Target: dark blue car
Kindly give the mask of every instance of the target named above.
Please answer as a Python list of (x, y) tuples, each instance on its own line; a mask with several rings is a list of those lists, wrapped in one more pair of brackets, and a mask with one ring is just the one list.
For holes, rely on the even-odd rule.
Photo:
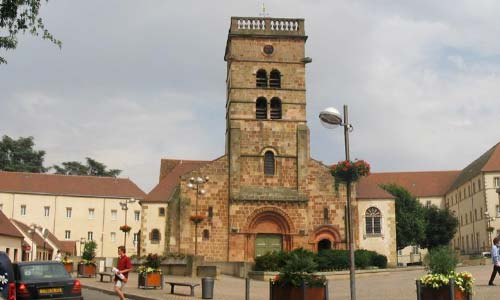
[(13, 267), (10, 260), (8, 256), (4, 251), (0, 251), (0, 299), (5, 300), (16, 300), (15, 287), (15, 281), (13, 271)]

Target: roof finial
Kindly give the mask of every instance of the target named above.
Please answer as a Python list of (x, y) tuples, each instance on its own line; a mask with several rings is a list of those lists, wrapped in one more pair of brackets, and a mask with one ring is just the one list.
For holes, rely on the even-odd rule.
[(266, 10), (265, 5), (266, 4), (262, 3), (262, 12), (260, 14), (261, 17), (268, 17), (269, 15), (270, 14), (266, 13)]

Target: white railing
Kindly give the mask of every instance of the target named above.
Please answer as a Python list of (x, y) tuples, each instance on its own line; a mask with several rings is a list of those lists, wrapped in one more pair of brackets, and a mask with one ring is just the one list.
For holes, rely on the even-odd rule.
[(238, 19), (237, 23), (238, 25), (238, 29), (242, 29), (261, 30), (265, 30), (265, 20), (253, 19)]
[[(269, 29), (272, 31), (299, 31), (299, 23), (297, 20), (293, 20), (267, 19), (269, 23)], [(237, 19), (237, 29), (248, 30), (262, 30), (262, 31), (266, 30), (266, 19)]]
[(271, 30), (276, 31), (298, 31), (299, 27), (299, 25), (298, 21), (290, 20), (271, 20), (270, 25)]

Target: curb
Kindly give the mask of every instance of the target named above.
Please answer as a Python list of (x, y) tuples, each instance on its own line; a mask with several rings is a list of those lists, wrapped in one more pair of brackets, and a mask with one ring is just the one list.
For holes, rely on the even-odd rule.
[[(97, 291), (110, 295), (118, 296), (117, 295), (114, 291), (108, 289), (104, 289), (96, 287), (84, 285), (81, 286), (85, 289)], [(124, 294), (127, 299), (142, 300), (157, 300), (157, 298), (152, 298), (136, 295), (137, 294), (124, 293)]]

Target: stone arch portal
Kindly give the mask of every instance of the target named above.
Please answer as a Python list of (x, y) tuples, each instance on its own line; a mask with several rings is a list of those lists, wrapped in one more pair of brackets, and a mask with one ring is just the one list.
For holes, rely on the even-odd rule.
[(337, 248), (338, 244), (342, 243), (340, 234), (337, 229), (330, 225), (324, 225), (319, 227), (313, 232), (312, 236), (312, 243), (314, 244), (314, 248), (316, 252), (326, 249), (333, 249)]

